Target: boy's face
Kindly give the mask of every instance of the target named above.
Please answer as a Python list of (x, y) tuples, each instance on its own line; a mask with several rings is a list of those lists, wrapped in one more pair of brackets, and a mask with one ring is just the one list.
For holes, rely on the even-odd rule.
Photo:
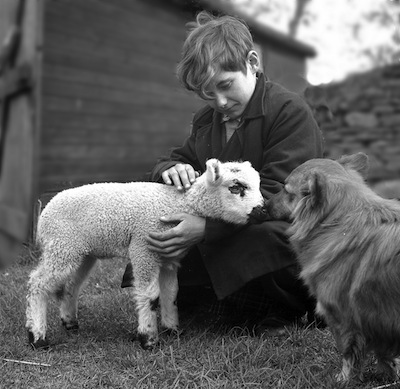
[(221, 71), (216, 73), (207, 89), (207, 95), (213, 97), (205, 100), (212, 108), (219, 112), (228, 116), (232, 119), (236, 119), (241, 116), (254, 92), (256, 81), (256, 72), (250, 64), (247, 64), (247, 70), (246, 74), (240, 71)]

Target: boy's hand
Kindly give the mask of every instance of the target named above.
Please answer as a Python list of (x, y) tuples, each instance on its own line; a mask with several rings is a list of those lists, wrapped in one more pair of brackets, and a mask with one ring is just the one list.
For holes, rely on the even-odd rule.
[(193, 169), (193, 167), (189, 164), (185, 164), (179, 163), (166, 170), (162, 173), (162, 177), (165, 184), (170, 185), (174, 185), (178, 191), (182, 191), (187, 189), (191, 187), (191, 186), (199, 175), (199, 173)]
[(200, 242), (204, 239), (206, 219), (201, 217), (182, 213), (162, 217), (160, 220), (165, 223), (179, 223), (178, 225), (164, 232), (155, 232), (149, 233), (147, 240), (148, 248), (152, 251), (158, 252), (164, 259), (171, 259), (181, 257), (187, 253), (191, 247)]

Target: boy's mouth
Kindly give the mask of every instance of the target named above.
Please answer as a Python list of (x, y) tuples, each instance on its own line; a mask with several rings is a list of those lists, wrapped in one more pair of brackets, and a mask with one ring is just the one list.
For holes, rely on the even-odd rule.
[(235, 105), (234, 105), (229, 108), (224, 109), (220, 112), (229, 117), (229, 119), (235, 119), (239, 117), (239, 114), (238, 116), (236, 112), (235, 114)]

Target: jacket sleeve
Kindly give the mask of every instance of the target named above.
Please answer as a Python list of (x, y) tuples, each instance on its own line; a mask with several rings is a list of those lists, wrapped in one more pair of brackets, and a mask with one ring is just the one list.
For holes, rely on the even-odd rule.
[(284, 101), (281, 100), (279, 106), (279, 98), (269, 100), (270, 113), (266, 118), (266, 124), (269, 131), (264, 132), (267, 139), (264, 140), (262, 162), (262, 167), (259, 172), (261, 180), (261, 189), (264, 197), (267, 199), (280, 190), (285, 180), (292, 170), (307, 160), (315, 158), (322, 158), (323, 154), (323, 141), (321, 132), (307, 104), (300, 96), (287, 92)]
[(201, 166), (198, 160), (195, 149), (197, 129), (199, 128), (198, 122), (199, 118), (202, 119), (210, 114), (210, 108), (205, 107), (196, 113), (193, 119), (191, 134), (184, 142), (182, 146), (178, 147), (172, 149), (169, 156), (161, 157), (157, 162), (150, 174), (150, 181), (162, 182), (161, 174), (166, 170), (178, 163), (190, 164), (196, 171), (204, 172), (204, 166)]
[[(199, 126), (198, 122), (200, 117), (201, 121), (207, 120), (207, 116), (210, 116), (210, 109), (203, 109), (194, 116), (191, 135), (186, 139), (182, 146), (172, 149), (170, 155), (165, 157), (161, 157), (157, 162), (150, 174), (150, 181), (163, 183), (162, 176), (161, 176), (163, 172), (178, 163), (186, 163), (192, 165), (194, 169), (202, 173), (205, 171), (205, 167), (200, 165), (196, 155), (195, 147), (197, 130)], [(213, 219), (207, 217), (206, 222), (206, 233), (204, 241), (218, 241), (224, 237), (232, 235), (236, 231), (243, 227)]]
[(195, 139), (196, 135), (193, 131), (192, 133), (185, 141), (182, 146), (172, 149), (170, 156), (166, 157), (161, 157), (157, 162), (150, 174), (150, 180), (156, 182), (162, 182), (162, 173), (166, 170), (178, 163), (183, 163), (192, 165), (195, 170), (200, 171), (205, 170), (200, 167), (196, 157), (195, 148)]
[[(262, 165), (259, 171), (261, 180), (261, 192), (266, 200), (281, 189), (284, 181), (292, 170), (307, 160), (314, 158), (321, 158), (323, 154), (323, 145), (321, 132), (308, 106), (302, 98), (292, 93), (286, 91), (272, 94), (266, 104), (266, 116), (264, 122), (263, 134)], [(207, 220), (206, 227), (205, 243), (215, 242), (231, 235), (244, 227), (231, 225), (217, 220)], [(254, 150), (256, 150), (259, 139), (252, 137), (249, 142), (254, 142)]]

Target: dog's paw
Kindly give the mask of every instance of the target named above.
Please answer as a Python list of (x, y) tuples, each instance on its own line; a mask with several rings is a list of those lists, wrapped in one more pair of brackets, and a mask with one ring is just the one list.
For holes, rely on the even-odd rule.
[(393, 381), (399, 378), (398, 373), (399, 375), (398, 368), (398, 363), (396, 359), (388, 358), (380, 358), (377, 362), (377, 374), (381, 376), (385, 379), (387, 379)]
[(341, 372), (335, 375), (335, 379), (337, 383), (341, 384), (345, 384), (349, 382), (349, 377), (341, 371)]
[(344, 386), (348, 384), (351, 380), (351, 382), (355, 381), (356, 382), (363, 383), (364, 381), (364, 376), (362, 372), (358, 372), (357, 375), (354, 371), (350, 377), (350, 373), (342, 370), (340, 373), (336, 374), (335, 378), (337, 383)]

